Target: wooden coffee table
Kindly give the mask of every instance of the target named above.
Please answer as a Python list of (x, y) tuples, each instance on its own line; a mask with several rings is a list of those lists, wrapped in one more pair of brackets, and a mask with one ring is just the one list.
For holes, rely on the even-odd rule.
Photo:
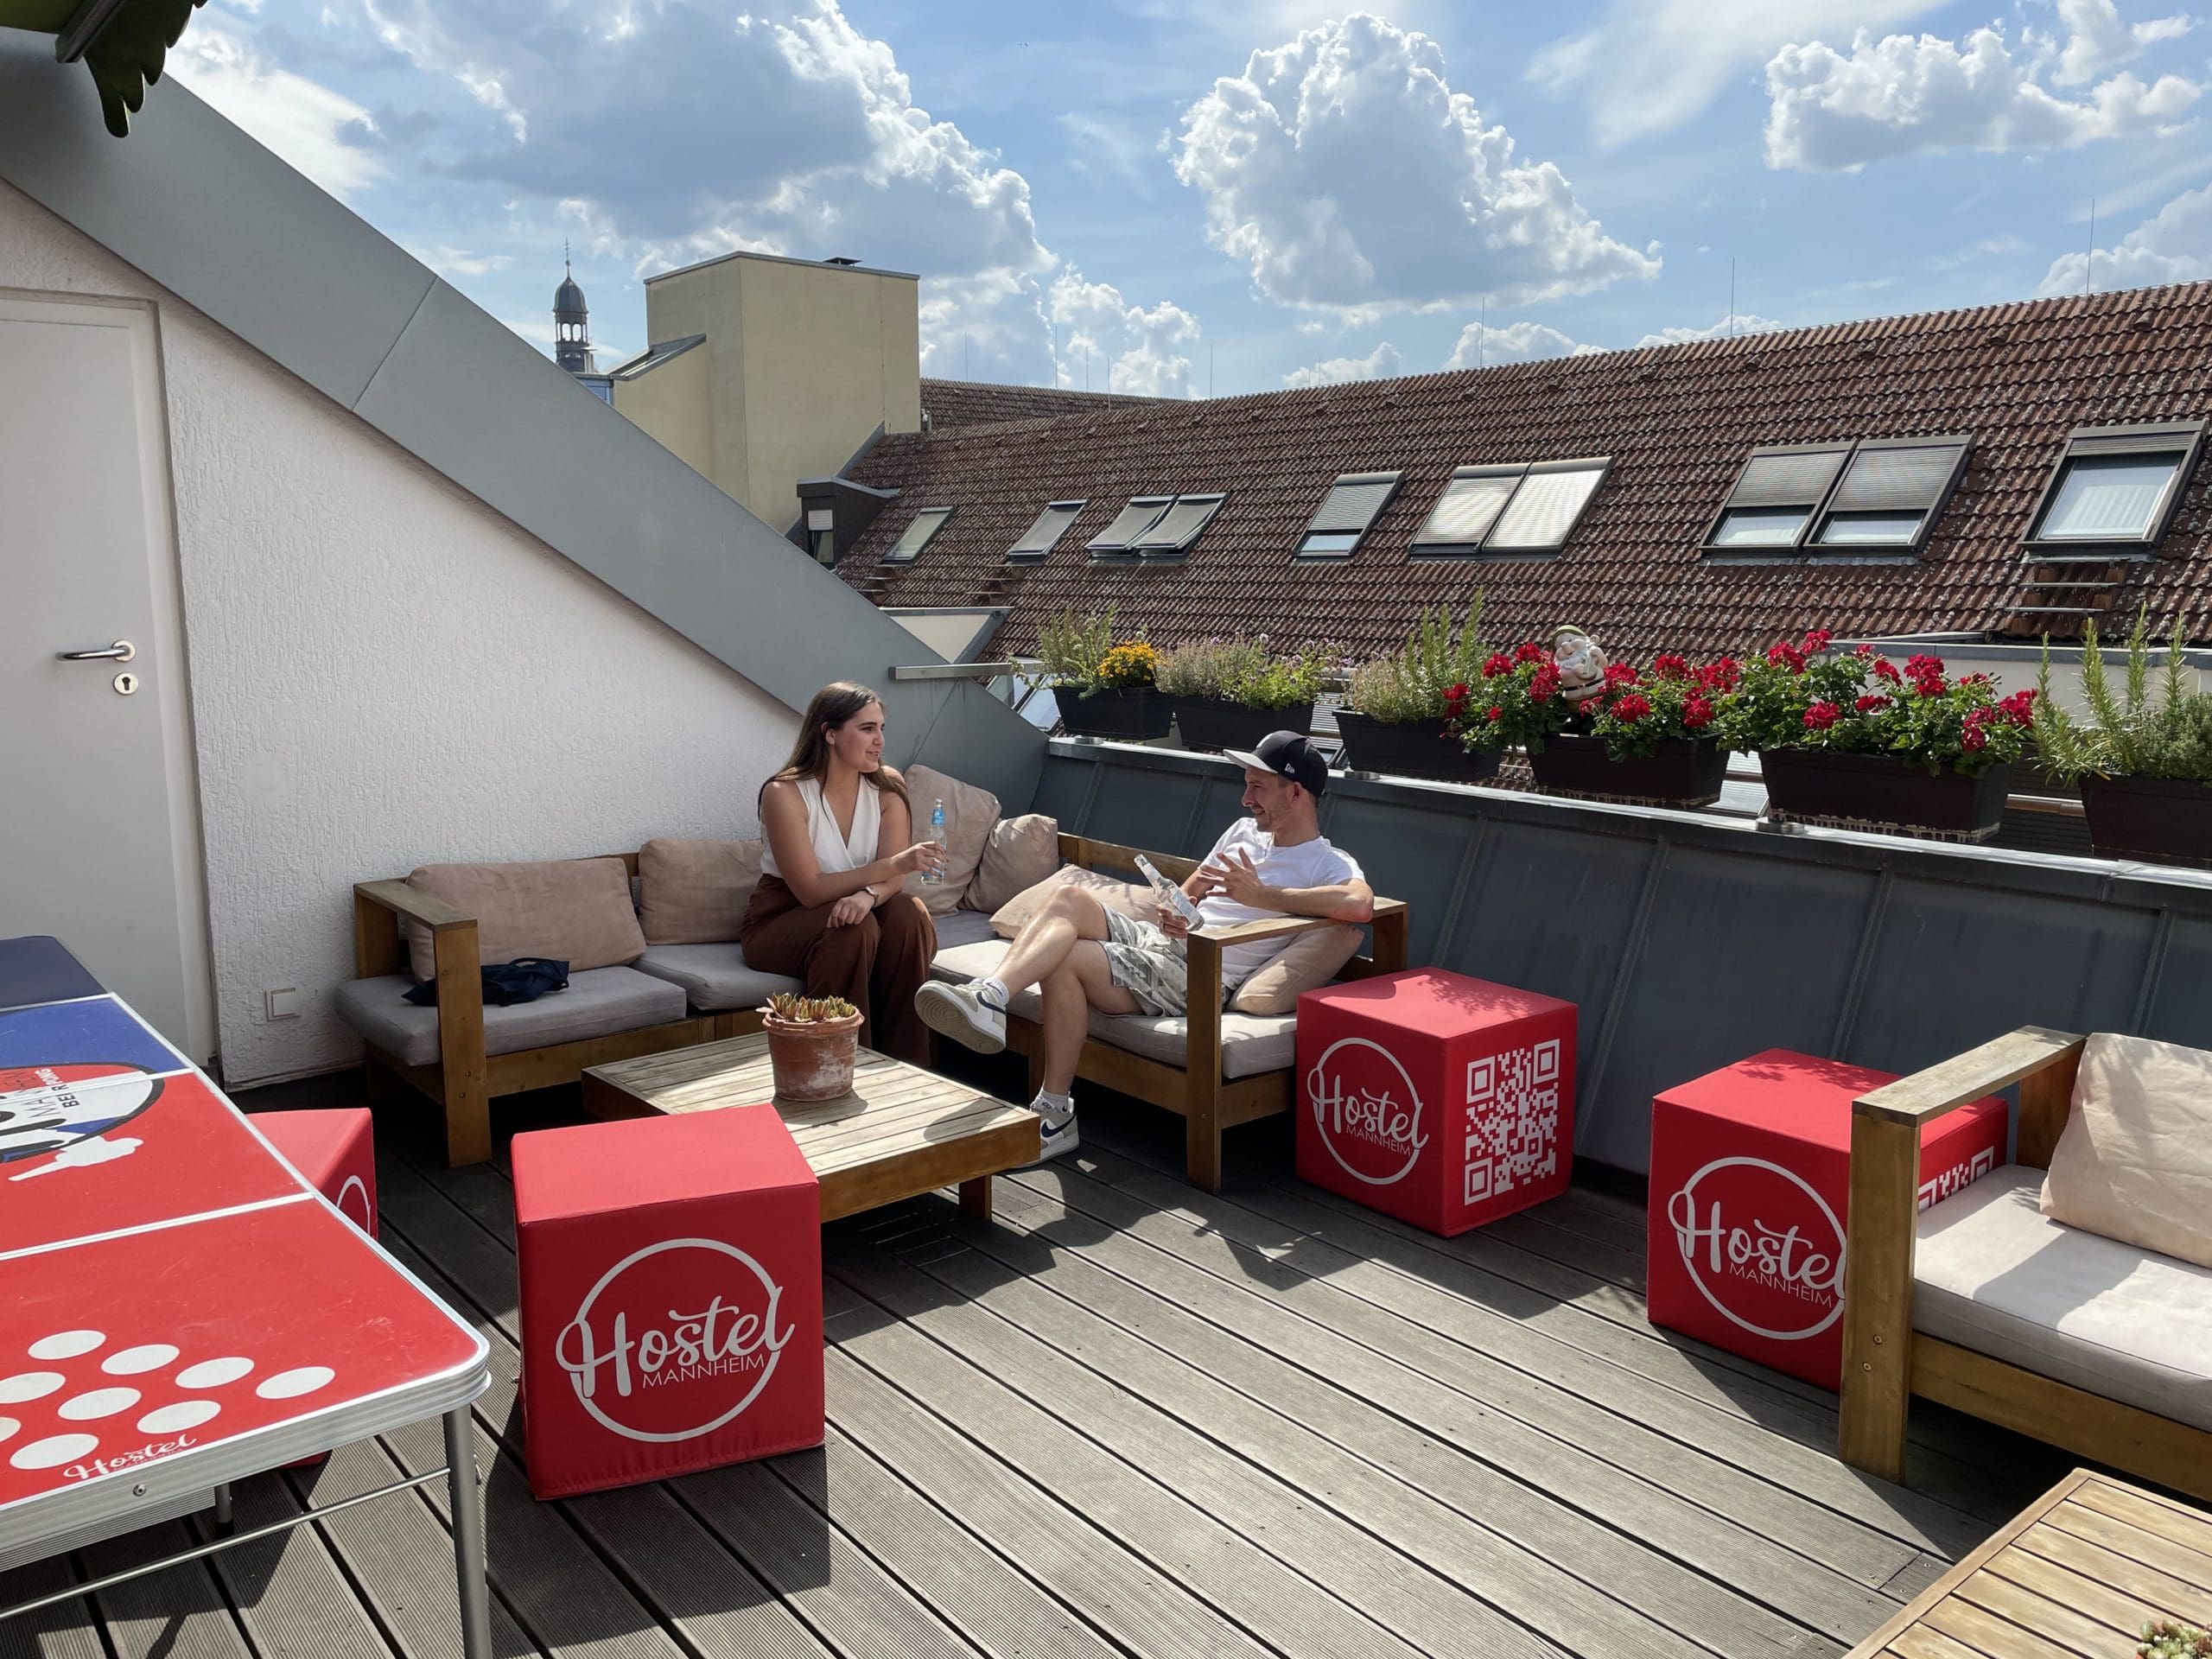
[(2073, 1659), (2073, 1656), (2132, 1656), (2145, 1624), (2168, 1618), (2212, 1629), (2212, 1516), (2107, 1476), (2077, 1469), (1923, 1592), (1850, 1654), (1849, 1659)]
[[(837, 1100), (810, 1104), (773, 1103), (819, 1180), (822, 1219), (827, 1221), (957, 1184), (963, 1210), (987, 1218), (991, 1211), (990, 1176), (1037, 1160), (1040, 1153), (1040, 1120), (1032, 1112), (864, 1047), (858, 1052), (853, 1092)], [(594, 1116), (608, 1118), (701, 1111), (772, 1101), (772, 1077), (765, 1034), (756, 1033), (587, 1069), (582, 1076), (582, 1103)]]

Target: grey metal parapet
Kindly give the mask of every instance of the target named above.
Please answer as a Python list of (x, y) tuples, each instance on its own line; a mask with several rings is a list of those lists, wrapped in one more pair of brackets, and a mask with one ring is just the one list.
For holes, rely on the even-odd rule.
[[(1579, 1005), (1577, 1153), (1631, 1172), (1648, 1168), (1650, 1097), (1660, 1090), (1776, 1046), (1904, 1073), (2022, 1024), (2129, 1033), (2212, 1048), (2212, 874), (1842, 832), (1770, 833), (1739, 818), (1588, 803), (1494, 789), (1337, 776), (1323, 799), (1323, 830), (1361, 861), (1376, 890), (1409, 902), (1411, 959), (1563, 997)], [(1242, 773), (1223, 759), (1134, 746), (1054, 740), (1033, 806), (1079, 833), (1193, 856), (1241, 813)]]

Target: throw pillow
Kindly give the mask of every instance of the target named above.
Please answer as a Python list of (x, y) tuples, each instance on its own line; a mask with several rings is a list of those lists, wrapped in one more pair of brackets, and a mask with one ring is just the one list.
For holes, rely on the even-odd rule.
[(1245, 977), (1231, 997), (1229, 1006), (1231, 1012), (1259, 1015), (1294, 1014), (1299, 995), (1329, 983), (1357, 952), (1363, 934), (1358, 926), (1343, 925), (1296, 934), (1281, 952)]
[(1033, 814), (1000, 819), (992, 829), (974, 879), (960, 902), (963, 909), (994, 912), (1026, 889), (1049, 877), (1059, 866), (1057, 820), (1046, 815)]
[(2068, 1225), (2212, 1268), (2212, 1052), (2124, 1034), (2096, 1033), (2086, 1040), (2069, 1119), (2053, 1154), (2041, 1197), (2043, 1212)]
[[(407, 879), (411, 888), (451, 905), (478, 921), (479, 965), (536, 956), (566, 960), (572, 973), (631, 963), (646, 949), (622, 858), (598, 858), (499, 864), (445, 864), (417, 868)], [(435, 974), (432, 934), (428, 928), (410, 927), (410, 963), (418, 980)]]
[(933, 802), (944, 800), (948, 861), (938, 882), (925, 882), (918, 873), (907, 878), (906, 892), (920, 899), (932, 915), (947, 915), (957, 909), (980, 865), (990, 833), (1000, 817), (1000, 804), (995, 795), (918, 764), (905, 771), (916, 842), (929, 837)]
[(639, 854), (640, 921), (645, 938), (652, 945), (734, 942), (760, 875), (764, 845), (762, 839), (723, 840), (657, 837), (645, 842)]
[(1067, 866), (1018, 894), (991, 915), (991, 927), (997, 935), (1010, 939), (1049, 900), (1053, 892), (1063, 886), (1076, 886), (1090, 893), (1103, 904), (1138, 919), (1157, 922), (1156, 906), (1147, 887), (1124, 882), (1077, 866)]

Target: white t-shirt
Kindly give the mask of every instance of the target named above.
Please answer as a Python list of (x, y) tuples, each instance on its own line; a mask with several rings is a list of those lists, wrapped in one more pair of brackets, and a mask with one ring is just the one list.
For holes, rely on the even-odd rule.
[[(1335, 886), (1364, 879), (1357, 861), (1322, 837), (1278, 849), (1271, 834), (1260, 830), (1249, 817), (1230, 825), (1200, 863), (1222, 867), (1229, 853), (1240, 852), (1250, 859), (1262, 884), (1275, 888), (1300, 889)], [(1225, 986), (1237, 984), (1293, 943), (1287, 938), (1232, 946), (1223, 952), (1223, 972)], [(1239, 904), (1218, 892), (1198, 902), (1203, 925), (1211, 929), (1277, 917), (1283, 913)]]

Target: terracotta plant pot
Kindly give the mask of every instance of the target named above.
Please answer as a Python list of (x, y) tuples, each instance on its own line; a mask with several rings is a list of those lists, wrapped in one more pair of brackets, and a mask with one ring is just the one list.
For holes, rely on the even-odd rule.
[(1967, 776), (1948, 767), (1935, 772), (1899, 757), (1801, 750), (1766, 750), (1759, 755), (1769, 799), (1769, 817), (1849, 827), (1897, 828), (1980, 842), (1993, 836), (2000, 825), (2012, 780), (2010, 766), (1993, 766), (1978, 776)]
[(2096, 855), (2212, 868), (2212, 784), (2122, 776), (2105, 777), (2092, 773), (2082, 779), (2082, 791), (2092, 845)]
[(1064, 728), (1071, 734), (1144, 741), (1167, 736), (1173, 716), (1174, 701), (1150, 687), (1125, 691), (1106, 691), (1085, 695), (1069, 686), (1052, 687)]
[(1180, 697), (1174, 699), (1175, 715), (1184, 747), (1201, 751), (1234, 748), (1249, 752), (1274, 731), (1288, 729), (1302, 734), (1311, 731), (1314, 710), (1312, 702), (1274, 709), (1262, 709), (1220, 698)]
[(796, 1103), (837, 1099), (852, 1092), (861, 1014), (856, 1013), (842, 1020), (823, 1022), (786, 1022), (770, 1014), (765, 1020), (776, 1099)]
[(1344, 742), (1343, 765), (1348, 769), (1412, 778), (1473, 784), (1493, 777), (1502, 757), (1497, 749), (1471, 753), (1442, 731), (1442, 721), (1385, 722), (1353, 710), (1339, 709), (1334, 719)]
[(1727, 753), (1711, 739), (1669, 740), (1659, 743), (1652, 755), (1617, 760), (1608, 753), (1603, 739), (1586, 735), (1562, 734), (1546, 739), (1543, 748), (1528, 755), (1531, 773), (1538, 787), (1548, 791), (1655, 803), (1677, 808), (1708, 805), (1719, 801), (1726, 775)]

